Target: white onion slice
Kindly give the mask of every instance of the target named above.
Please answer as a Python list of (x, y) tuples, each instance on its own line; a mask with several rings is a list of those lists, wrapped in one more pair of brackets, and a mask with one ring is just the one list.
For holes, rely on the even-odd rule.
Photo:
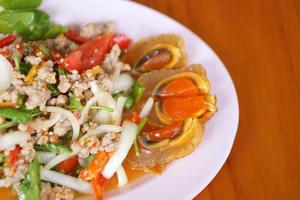
[(73, 113), (65, 109), (58, 107), (48, 106), (46, 109), (46, 111), (54, 113), (58, 113), (61, 114), (66, 117), (71, 124), (73, 129), (72, 141), (78, 140), (77, 139), (79, 135), (80, 129), (80, 125), (78, 121), (73, 114)]
[(95, 97), (100, 91), (99, 90), (98, 84), (97, 86), (97, 81), (95, 80), (91, 82), (90, 83), (91, 90)]
[(134, 80), (132, 76), (128, 73), (122, 73), (117, 80), (114, 85), (112, 92), (115, 93), (120, 92), (124, 92), (122, 91), (126, 92), (133, 86), (134, 82)]
[(90, 194), (91, 194), (94, 192), (90, 183), (74, 177), (66, 175), (61, 173), (46, 169), (42, 169), (40, 175), (40, 176), (42, 180), (50, 182), (67, 187), (77, 191), (81, 193)]
[(8, 89), (12, 82), (13, 78), (13, 68), (9, 61), (2, 55), (0, 53), (0, 94), (6, 90), (7, 89)]
[(56, 113), (52, 115), (54, 116), (50, 116), (50, 119), (44, 121), (38, 120), (40, 121), (33, 121), (32, 124), (35, 130), (41, 130), (49, 128), (56, 124), (60, 119), (62, 116), (62, 115), (58, 113), (56, 114)]
[(139, 116), (142, 118), (147, 116), (150, 112), (153, 106), (154, 102), (153, 98), (151, 97), (149, 97), (143, 107), (141, 111)]
[(116, 109), (114, 111), (114, 124), (119, 125), (121, 122), (122, 116), (124, 105), (126, 101), (126, 97), (120, 96), (117, 101)]
[(119, 168), (126, 157), (136, 137), (137, 131), (137, 125), (134, 123), (127, 121), (126, 120), (123, 124), (120, 139), (119, 145), (117, 149), (110, 158), (103, 171), (102, 170), (102, 174), (105, 178), (110, 179), (117, 170)]
[(36, 155), (38, 160), (40, 164), (45, 164), (47, 163), (55, 157), (56, 157), (56, 153), (52, 152), (43, 152), (40, 151), (36, 152)]
[(80, 140), (83, 140), (92, 135), (94, 135), (98, 137), (103, 135), (104, 133), (111, 132), (120, 132), (122, 129), (122, 127), (116, 125), (104, 124), (106, 125), (101, 125), (98, 127), (94, 129), (93, 129), (86, 134), (81, 137)]
[(118, 183), (118, 187), (122, 187), (126, 185), (128, 182), (128, 180), (125, 170), (122, 165), (118, 168), (117, 173)]
[(0, 151), (2, 151), (6, 149), (22, 143), (27, 141), (31, 138), (30, 134), (25, 132), (19, 131), (13, 131), (15, 132), (10, 132), (5, 134), (1, 136), (0, 137)]
[(60, 154), (55, 157), (48, 162), (45, 166), (46, 169), (50, 169), (57, 165), (58, 164), (68, 159), (74, 155), (75, 154), (69, 153), (63, 153), (61, 154)]
[(100, 111), (96, 111), (96, 113), (94, 115), (92, 120), (99, 123), (100, 124), (108, 124), (112, 123), (112, 113), (104, 110), (98, 110)]
[(80, 121), (81, 124), (85, 122), (86, 122), (88, 113), (91, 106), (92, 106), (98, 102), (98, 104), (105, 106), (107, 106), (111, 108), (115, 109), (115, 102), (112, 96), (108, 92), (102, 91), (98, 93), (87, 102), (81, 114)]

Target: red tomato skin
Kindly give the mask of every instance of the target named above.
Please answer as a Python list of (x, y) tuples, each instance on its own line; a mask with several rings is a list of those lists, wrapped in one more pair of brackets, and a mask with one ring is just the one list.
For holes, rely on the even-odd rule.
[(76, 166), (78, 162), (78, 156), (74, 156), (70, 158), (69, 159), (62, 162), (57, 165), (58, 168), (62, 170), (67, 174), (68, 174), (72, 173)]
[(131, 39), (127, 36), (124, 34), (118, 34), (113, 37), (113, 41), (112, 46), (115, 46), (113, 45), (118, 44), (121, 49), (126, 49), (129, 45), (131, 43)]
[(80, 73), (84, 72), (84, 71), (102, 63), (105, 57), (106, 53), (108, 53), (111, 48), (111, 42), (113, 38), (113, 35), (108, 35), (102, 36), (100, 35), (93, 39), (89, 40), (79, 47), (79, 48), (72, 52), (66, 57), (64, 59), (61, 64), (62, 67), (69, 71), (76, 70)]

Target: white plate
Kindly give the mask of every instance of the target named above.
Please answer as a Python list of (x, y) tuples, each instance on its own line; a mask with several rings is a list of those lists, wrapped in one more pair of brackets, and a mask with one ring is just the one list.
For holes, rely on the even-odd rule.
[(188, 63), (200, 63), (204, 65), (207, 71), (209, 79), (212, 85), (212, 93), (217, 95), (218, 101), (218, 111), (214, 117), (207, 123), (204, 139), (194, 153), (182, 159), (176, 161), (170, 164), (165, 172), (160, 177), (145, 177), (123, 188), (107, 194), (108, 199), (113, 200), (128, 200), (133, 199), (154, 200), (180, 200), (191, 199), (204, 189), (215, 176), (222, 166), (229, 155), (237, 131), (239, 111), (236, 92), (231, 78), (222, 62), (212, 50), (197, 36), (189, 30), (177, 22), (158, 12), (138, 4), (129, 1), (109, 0), (48, 0), (43, 3), (41, 8), (49, 12), (53, 21), (67, 25), (73, 24), (78, 25), (95, 22), (103, 22), (108, 20), (115, 21), (118, 31), (128, 35), (135, 40), (144, 37), (164, 33), (173, 33), (178, 34), (184, 37), (189, 57)]

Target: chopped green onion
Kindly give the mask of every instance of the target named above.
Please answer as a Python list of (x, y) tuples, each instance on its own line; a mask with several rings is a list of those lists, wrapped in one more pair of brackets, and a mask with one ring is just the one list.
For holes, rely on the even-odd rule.
[(58, 96), (60, 93), (58, 88), (57, 85), (53, 84), (51, 84), (47, 83), (47, 87), (51, 92), (53, 96)]
[(32, 67), (32, 65), (28, 63), (20, 63), (19, 66), (19, 70), (18, 70), (21, 74), (26, 75), (27, 75)]
[(27, 99), (27, 96), (19, 94), (18, 93), (17, 100), (17, 105), (20, 107), (24, 106), (25, 103)]
[(133, 98), (135, 106), (136, 105), (140, 99), (141, 99), (143, 95), (145, 90), (145, 86), (142, 84), (138, 82), (135, 82), (131, 95)]
[(61, 67), (58, 67), (57, 70), (58, 74), (61, 75), (67, 75), (68, 73), (69, 72), (65, 69)]
[(137, 138), (141, 131), (144, 127), (147, 122), (148, 118), (147, 120), (147, 117), (143, 117), (138, 125), (137, 129), (138, 127), (138, 129), (135, 141), (134, 142), (134, 147), (135, 153), (138, 157), (140, 154), (137, 142)]
[(114, 112), (114, 109), (109, 107), (100, 105), (101, 106), (91, 106), (90, 109), (95, 110), (102, 110), (110, 112)]
[(40, 43), (40, 46), (39, 47), (42, 53), (48, 57), (48, 58), (52, 58), (51, 53), (50, 55), (50, 50), (48, 49), (44, 43)]
[(19, 123), (15, 121), (10, 121), (6, 122), (2, 124), (0, 124), (0, 131), (3, 130), (4, 130), (15, 126)]
[(17, 54), (15, 53), (13, 53), (12, 56), (13, 62), (14, 60), (15, 67), (19, 72), (20, 66), (20, 62)]

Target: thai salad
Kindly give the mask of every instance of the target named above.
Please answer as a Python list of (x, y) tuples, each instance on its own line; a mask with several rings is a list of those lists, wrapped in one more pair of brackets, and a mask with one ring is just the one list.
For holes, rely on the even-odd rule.
[(152, 174), (161, 174), (168, 163), (192, 153), (200, 142), (204, 132), (204, 124), (216, 111), (216, 97), (210, 93), (210, 84), (203, 67), (199, 64), (187, 65), (187, 57), (182, 36), (172, 34), (162, 34), (136, 41), (123, 33), (119, 33), (112, 22), (104, 22), (77, 27), (68, 27), (52, 23), (47, 13), (37, 9), (42, 0), (0, 0), (0, 5), (5, 9), (0, 12), (0, 187), (13, 188), (12, 198), (24, 200), (55, 199), (71, 200), (80, 195), (92, 195), (98, 200), (102, 199), (107, 184), (113, 177), (117, 177), (119, 187), (125, 186), (128, 181), (126, 164), (132, 170), (137, 170)]

